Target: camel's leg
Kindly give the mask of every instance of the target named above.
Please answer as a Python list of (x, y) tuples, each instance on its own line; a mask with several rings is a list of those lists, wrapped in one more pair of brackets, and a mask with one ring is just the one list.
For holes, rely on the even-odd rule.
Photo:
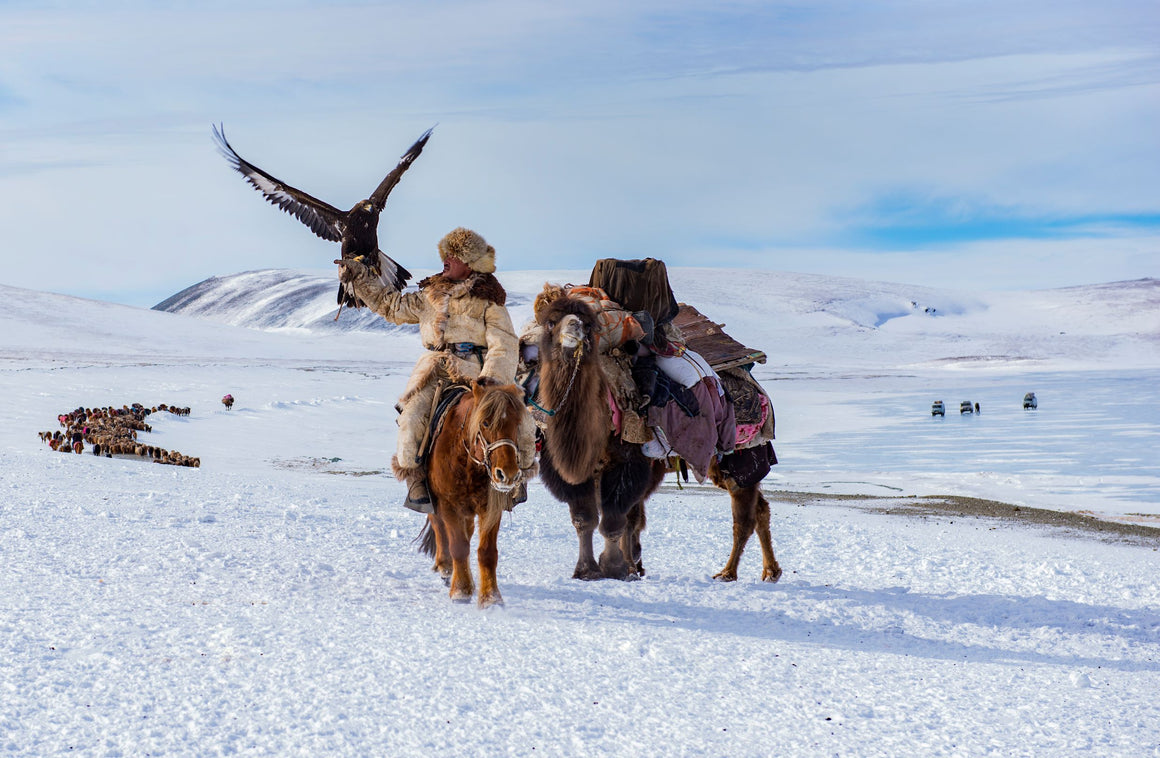
[(594, 555), (593, 542), (593, 534), (599, 521), (599, 514), (596, 503), (596, 496), (594, 492), (589, 496), (568, 500), (572, 522), (577, 534), (579, 546), (578, 558), (573, 578), (588, 580), (601, 579), (603, 575)]
[(604, 539), (604, 548), (599, 558), (599, 564), (601, 575), (606, 578), (620, 579), (639, 578), (634, 571), (630, 571), (630, 566), (622, 546), (627, 524), (626, 514), (621, 511), (615, 511), (603, 510), (600, 521), (599, 530)]
[(770, 508), (768, 502), (758, 489), (757, 494), (756, 521), (756, 529), (763, 556), (763, 562), (762, 581), (777, 582), (782, 574), (782, 570), (776, 560), (773, 549), (770, 531)]
[(645, 527), (645, 514), (644, 505), (642, 501), (632, 506), (627, 515), (627, 524), (621, 539), (621, 549), (630, 565), (630, 569), (639, 576), (643, 577), (645, 573), (642, 561), (642, 553), (640, 536)]
[(470, 553), (470, 543), (474, 526), (474, 515), (469, 520), (458, 516), (444, 515), (442, 520), (447, 533), (448, 541), (452, 562), (452, 572), (449, 595), (454, 602), (469, 602), (474, 594), (474, 585), (469, 561)]
[(662, 460), (656, 460), (652, 462), (646, 490), (629, 510), (627, 517), (626, 539), (623, 548), (628, 561), (639, 577), (643, 577), (645, 573), (642, 557), (642, 545), (640, 537), (647, 525), (645, 502), (657, 489), (663, 481), (668, 471), (667, 462)]
[(644, 503), (663, 480), (665, 473), (665, 463), (646, 458), (636, 449), (629, 448), (622, 464), (606, 468), (601, 480), (601, 515), (600, 530), (605, 539), (605, 546), (600, 558), (600, 565), (604, 576), (619, 579), (639, 579), (643, 569), (639, 564), (640, 552), (639, 536), (644, 527)]
[(497, 585), (496, 571), (498, 560), (498, 533), (500, 525), (500, 520), (496, 519), (494, 525), (484, 528), (481, 525), (477, 555), (480, 577), (478, 604), (481, 609), (495, 605), (503, 606), (503, 600)]
[(435, 537), (435, 562), (431, 570), (439, 574), (445, 585), (449, 586), (452, 573), (452, 562), (449, 550), (447, 531), (440, 518), (434, 515), (428, 515), (428, 520)]
[(756, 486), (745, 488), (729, 487), (733, 519), (733, 541), (731, 553), (724, 568), (712, 578), (722, 581), (736, 581), (738, 566), (745, 547), (755, 528), (757, 518), (758, 498), (759, 494)]

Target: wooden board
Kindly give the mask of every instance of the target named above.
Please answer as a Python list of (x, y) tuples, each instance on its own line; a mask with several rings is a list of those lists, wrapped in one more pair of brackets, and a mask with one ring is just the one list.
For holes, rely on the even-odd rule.
[(766, 363), (767, 357), (764, 352), (746, 347), (735, 340), (723, 331), (725, 325), (713, 322), (692, 306), (680, 302), (678, 315), (672, 321), (678, 327), (685, 338), (688, 347), (703, 357), (715, 371), (721, 371), (726, 369), (753, 363)]

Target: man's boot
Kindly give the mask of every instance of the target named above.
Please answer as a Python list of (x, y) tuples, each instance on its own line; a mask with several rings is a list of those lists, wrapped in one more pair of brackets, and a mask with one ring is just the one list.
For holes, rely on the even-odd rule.
[(408, 480), (408, 490), (407, 497), (404, 503), (405, 507), (421, 513), (431, 514), (435, 512), (433, 501), (427, 486), (426, 477), (421, 474), (417, 474)]

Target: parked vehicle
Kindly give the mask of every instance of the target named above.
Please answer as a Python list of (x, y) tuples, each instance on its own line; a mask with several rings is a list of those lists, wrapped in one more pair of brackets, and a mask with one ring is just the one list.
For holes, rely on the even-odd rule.
[(931, 409), (931, 415), (934, 416), (936, 415), (945, 417), (945, 410), (944, 401), (938, 400), (933, 402)]
[(1034, 392), (1029, 392), (1025, 394), (1023, 401), (1023, 409), (1037, 409), (1037, 399)]
[(968, 400), (963, 400), (960, 405), (960, 414), (974, 414), (974, 404)]

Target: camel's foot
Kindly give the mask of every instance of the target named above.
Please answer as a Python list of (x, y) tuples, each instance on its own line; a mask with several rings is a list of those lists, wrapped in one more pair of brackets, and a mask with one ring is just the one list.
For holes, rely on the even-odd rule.
[(603, 578), (613, 579), (625, 581), (635, 581), (640, 579), (640, 575), (636, 572), (635, 567), (624, 561), (612, 561), (606, 562), (602, 560), (600, 564)]
[(578, 579), (586, 581), (591, 581), (606, 578), (600, 567), (595, 561), (579, 561), (576, 566), (573, 576), (574, 579)]

